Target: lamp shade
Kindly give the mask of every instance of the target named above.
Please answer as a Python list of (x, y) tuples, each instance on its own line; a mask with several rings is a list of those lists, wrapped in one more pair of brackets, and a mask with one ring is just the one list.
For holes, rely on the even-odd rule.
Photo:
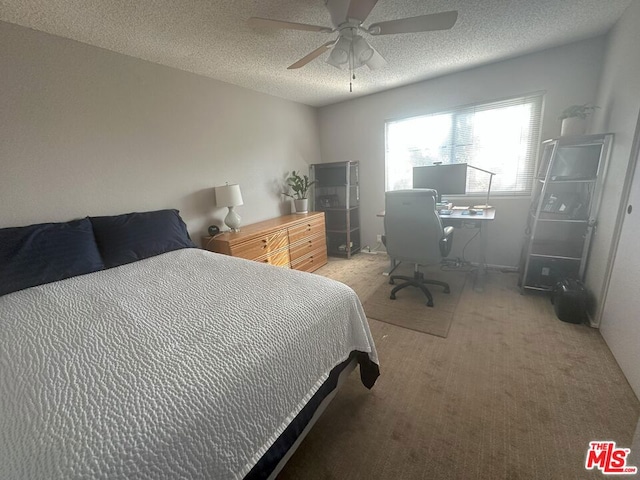
[(243, 205), (243, 201), (241, 192), (240, 188), (238, 184), (227, 185), (228, 184), (223, 186), (215, 187), (216, 206), (221, 207), (232, 207), (236, 206)]
[(359, 67), (365, 64), (373, 57), (374, 51), (363, 37), (359, 35), (355, 35), (353, 41), (353, 46), (354, 64)]
[(351, 41), (345, 37), (341, 36), (338, 41), (333, 48), (326, 62), (337, 68), (345, 68), (348, 66), (348, 62), (351, 48)]

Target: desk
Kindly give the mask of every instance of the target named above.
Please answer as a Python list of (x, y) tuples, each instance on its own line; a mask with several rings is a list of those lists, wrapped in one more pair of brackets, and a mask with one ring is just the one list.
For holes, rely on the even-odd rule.
[[(448, 215), (438, 214), (444, 226), (452, 226), (455, 228), (460, 228), (464, 225), (479, 229), (481, 245), (480, 248), (480, 260), (474, 281), (474, 290), (478, 292), (484, 291), (484, 278), (486, 274), (486, 261), (485, 257), (486, 249), (486, 236), (482, 234), (482, 226), (488, 222), (493, 221), (496, 213), (495, 208), (484, 209), (481, 214), (471, 215), (468, 210), (455, 209)], [(390, 269), (382, 274), (389, 275), (399, 264), (392, 257), (390, 260)], [(378, 217), (385, 217), (385, 212), (383, 211), (377, 214)]]

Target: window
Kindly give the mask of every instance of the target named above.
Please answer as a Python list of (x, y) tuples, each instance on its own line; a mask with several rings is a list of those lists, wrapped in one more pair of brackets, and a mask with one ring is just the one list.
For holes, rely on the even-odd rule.
[[(492, 180), (491, 193), (506, 195), (527, 195), (531, 192), (541, 120), (542, 95), (531, 95), (507, 100), (460, 108), (452, 111), (386, 122), (386, 190), (412, 188), (412, 169), (416, 166), (432, 165), (435, 161), (445, 164), (463, 163), (496, 173)], [(481, 171), (469, 168), (467, 172), (467, 193), (486, 194), (490, 175)]]

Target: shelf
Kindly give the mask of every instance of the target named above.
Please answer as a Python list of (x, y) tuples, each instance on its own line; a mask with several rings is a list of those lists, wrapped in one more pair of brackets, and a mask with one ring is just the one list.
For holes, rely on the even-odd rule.
[(357, 246), (359, 247), (352, 247), (350, 251), (350, 252), (334, 249), (332, 249), (328, 250), (328, 254), (334, 256), (347, 256), (352, 255), (359, 252), (361, 247)]
[(359, 208), (359, 204), (358, 206), (353, 206), (348, 208), (344, 207), (318, 207), (317, 209), (318, 211), (331, 212), (342, 212), (351, 211), (355, 210)]
[(538, 182), (539, 181), (543, 183), (556, 184), (589, 183), (594, 183), (598, 180), (594, 178), (586, 179), (569, 179), (557, 180), (551, 179), (547, 180), (538, 178)]
[(553, 287), (549, 286), (541, 286), (527, 285), (523, 285), (522, 288), (527, 289), (534, 290), (538, 291), (549, 292), (553, 291)]
[(566, 278), (582, 279), (587, 266), (588, 252), (594, 229), (592, 227), (597, 214), (596, 208), (600, 203), (602, 195), (599, 175), (606, 170), (612, 137), (611, 133), (551, 139), (542, 143), (541, 155), (532, 197), (532, 203), (527, 220), (527, 228), (521, 258), (519, 285), (524, 290), (552, 291), (559, 280)]
[(580, 261), (582, 257), (570, 256), (565, 256), (557, 254), (547, 254), (531, 253), (530, 256), (533, 257), (540, 258), (553, 259), (557, 259), (573, 261)]
[(311, 165), (310, 170), (311, 181), (316, 181), (313, 192), (315, 209), (324, 213), (325, 217), (327, 250), (330, 255), (344, 256), (348, 258), (360, 250), (360, 231), (359, 210), (360, 204), (358, 180), (359, 170), (357, 161), (316, 164)]
[(563, 278), (578, 278), (580, 271), (580, 262), (575, 259), (571, 259), (544, 257), (534, 256), (531, 254), (526, 277), (521, 283), (521, 287), (526, 288), (548, 291), (553, 289), (558, 281)]
[[(556, 214), (545, 212), (541, 212), (537, 220), (540, 222), (546, 222), (553, 223), (551, 222), (561, 223), (565, 223), (588, 224), (590, 219), (573, 219), (569, 218), (565, 215), (560, 214)], [(531, 217), (535, 218), (535, 213), (531, 212)]]
[(571, 260), (581, 260), (584, 245), (584, 241), (576, 242), (542, 242), (538, 243), (534, 240), (531, 246), (531, 256), (549, 258), (555, 258)]
[(355, 227), (349, 230), (343, 229), (338, 230), (332, 229), (328, 229), (327, 228), (326, 233), (341, 234), (352, 233), (361, 229), (359, 227)]

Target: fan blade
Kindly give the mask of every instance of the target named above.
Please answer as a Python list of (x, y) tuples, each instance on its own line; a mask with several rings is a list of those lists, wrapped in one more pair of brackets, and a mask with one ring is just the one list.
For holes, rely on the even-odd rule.
[(254, 17), (248, 19), (248, 24), (252, 27), (260, 27), (273, 28), (297, 30), (330, 33), (334, 31), (332, 28), (320, 26), (312, 25), (276, 20)]
[(403, 33), (425, 32), (429, 31), (444, 30), (452, 28), (456, 22), (458, 15), (458, 11), (449, 11), (440, 13), (407, 18), (377, 23), (370, 26), (367, 30), (371, 35), (381, 35)]
[(328, 50), (336, 43), (334, 40), (324, 44), (287, 68), (290, 69), (296, 69), (300, 68), (304, 66)]
[(360, 22), (364, 22), (364, 21), (370, 13), (377, 3), (377, 0), (350, 0), (347, 17), (359, 20)]
[(349, 6), (349, 1), (341, 0), (326, 0), (326, 6), (329, 11), (331, 17), (332, 23), (336, 28), (343, 23), (347, 21), (347, 14)]
[(370, 59), (365, 63), (370, 70), (376, 70), (384, 67), (387, 63), (383, 56), (379, 53), (372, 47), (371, 47), (374, 53)]

